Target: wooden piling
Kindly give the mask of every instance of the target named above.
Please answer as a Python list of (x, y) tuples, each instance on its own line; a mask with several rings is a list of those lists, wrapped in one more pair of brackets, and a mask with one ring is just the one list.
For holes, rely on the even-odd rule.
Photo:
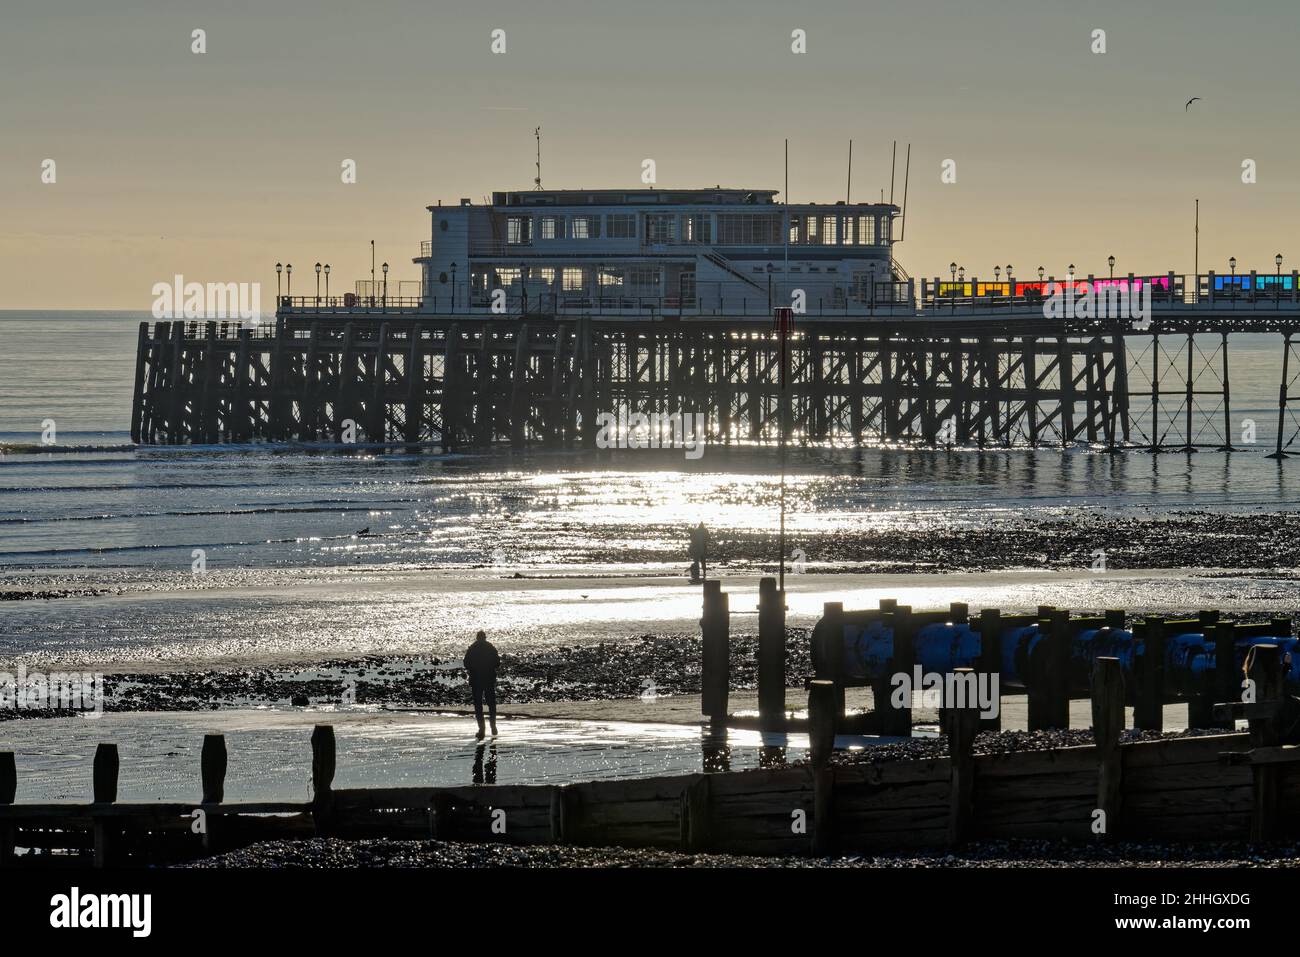
[[(1189, 695), (1187, 704), (1188, 710), (1187, 727), (1192, 728), (1211, 728), (1215, 726), (1214, 705), (1226, 699), (1218, 699), (1218, 658), (1216, 654), (1216, 668), (1205, 673), (1200, 687)], [(1208, 647), (1213, 645), (1219, 617), (1219, 611), (1206, 610), (1198, 613), (1198, 625)]]
[(831, 681), (834, 687), (835, 730), (841, 729), (845, 718), (844, 647), (843, 603), (839, 602), (826, 602), (823, 606), (823, 615), (815, 633), (817, 648), (814, 664), (815, 677)]
[(333, 803), (333, 783), (336, 767), (336, 748), (334, 730), (331, 725), (315, 725), (311, 737), (312, 761), (312, 814), (317, 834), (326, 835), (331, 831)]
[[(99, 743), (93, 760), (93, 800), (96, 805), (107, 805), (115, 803), (117, 799), (120, 761), (117, 745), (112, 743)], [(116, 861), (118, 827), (112, 819), (95, 815), (92, 823), (94, 864), (95, 868), (105, 868)]]
[[(1214, 626), (1213, 639), (1215, 652), (1214, 686), (1216, 703), (1229, 704), (1240, 700), (1240, 687), (1242, 674), (1236, 663), (1236, 622), (1220, 621)], [(1213, 718), (1209, 726), (1231, 730), (1235, 730), (1236, 722), (1230, 711), (1221, 717)]]
[(707, 774), (701, 774), (684, 789), (681, 798), (681, 847), (684, 852), (697, 853), (707, 850), (710, 843), (711, 819), (711, 777)]
[[(1251, 749), (1270, 748), (1280, 743), (1280, 723), (1283, 689), (1280, 648), (1272, 644), (1253, 645), (1247, 655), (1245, 667), (1246, 677), (1253, 685), (1255, 706), (1250, 710), (1249, 727)], [(1252, 765), (1253, 785), (1253, 801), (1250, 830), (1250, 841), (1257, 844), (1272, 840), (1277, 835), (1278, 765), (1259, 763)]]
[(833, 852), (835, 845), (834, 810), (834, 769), (828, 766), (813, 768), (813, 816), (811, 850), (814, 855), (825, 856)]
[[(16, 799), (17, 781), (15, 755), (12, 751), (0, 752), (0, 805), (12, 805)], [(0, 822), (0, 866), (8, 866), (14, 861), (14, 828), (9, 822)]]
[(786, 725), (785, 707), (785, 669), (786, 651), (785, 596), (783, 591), (778, 590), (776, 578), (765, 577), (760, 580), (759, 597), (759, 617), (758, 686), (760, 726), (764, 731), (781, 731)]
[(809, 684), (808, 706), (809, 750), (810, 760), (814, 768), (825, 767), (834, 748), (837, 719), (835, 688), (833, 681), (825, 679), (814, 679)]
[(944, 701), (946, 735), (948, 740), (951, 772), (950, 783), (950, 810), (948, 828), (948, 843), (958, 845), (968, 837), (973, 816), (974, 775), (975, 771), (973, 745), (979, 722), (978, 677), (973, 668), (955, 668), (951, 680), (945, 684), (945, 696), (950, 687), (956, 694), (956, 699)]
[(1048, 614), (1038, 622), (1042, 633), (1031, 656), (1027, 680), (1028, 730), (1033, 731), (1052, 729), (1064, 729), (1069, 727), (1069, 674), (1071, 627), (1068, 611), (1041, 606), (1039, 610), (1046, 609)]
[(1137, 684), (1134, 712), (1134, 727), (1143, 730), (1163, 731), (1163, 713), (1165, 678), (1165, 661), (1166, 649), (1165, 620), (1163, 616), (1153, 615), (1144, 618), (1135, 628), (1135, 636), (1138, 640), (1134, 668)]
[(224, 799), (224, 786), (227, 769), (227, 752), (224, 734), (207, 734), (204, 738), (201, 753), (201, 760), (202, 804), (220, 804)]
[[(885, 625), (892, 630), (893, 653), (891, 668), (872, 686), (875, 709), (880, 718), (878, 723), (879, 733), (887, 736), (910, 737), (912, 732), (912, 701), (910, 695), (905, 697), (901, 707), (894, 707), (892, 689), (892, 678), (896, 675), (906, 675), (908, 684), (912, 683), (915, 654), (914, 650), (916, 627), (910, 606), (899, 605), (885, 616)], [(913, 691), (922, 690), (914, 687)]]
[(996, 732), (1001, 730), (1002, 627), (1000, 609), (982, 609), (980, 619), (980, 631), (981, 651), (978, 669), (981, 675), (988, 675), (986, 679), (995, 696), (995, 713), (989, 717), (979, 717), (979, 730)]
[(721, 591), (721, 582), (715, 579), (704, 582), (703, 591), (701, 682), (702, 686), (701, 711), (716, 725), (725, 723), (728, 712), (729, 674), (729, 596)]
[(1100, 833), (1107, 839), (1114, 839), (1119, 832), (1122, 790), (1122, 755), (1119, 744), (1125, 721), (1125, 706), (1123, 672), (1119, 659), (1111, 657), (1098, 657), (1094, 662), (1091, 678), (1091, 699), (1093, 732), (1098, 754), (1097, 810), (1102, 813), (1103, 828)]

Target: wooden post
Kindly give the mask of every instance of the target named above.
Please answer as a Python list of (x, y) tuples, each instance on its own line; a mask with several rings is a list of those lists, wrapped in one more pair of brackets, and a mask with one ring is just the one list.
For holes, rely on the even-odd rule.
[(842, 727), (845, 716), (843, 606), (841, 602), (825, 602), (823, 608), (823, 615), (817, 631), (819, 645), (815, 667), (815, 677), (831, 681), (834, 687), (834, 710), (836, 731)]
[(312, 764), (313, 806), (312, 812), (316, 833), (321, 836), (330, 832), (333, 800), (332, 785), (336, 767), (336, 754), (334, 730), (331, 725), (315, 725), (311, 736)]
[(814, 768), (820, 768), (826, 766), (834, 746), (837, 719), (835, 689), (833, 681), (822, 679), (814, 679), (809, 683), (808, 714), (810, 760)]
[(1002, 628), (999, 609), (983, 609), (980, 618), (981, 648), (979, 668), (980, 673), (989, 676), (990, 687), (994, 689), (998, 699), (994, 702), (997, 710), (993, 716), (979, 719), (979, 730), (996, 732), (1001, 730), (1001, 714)]
[(551, 842), (555, 844), (569, 843), (572, 838), (570, 831), (571, 812), (570, 807), (573, 794), (569, 785), (562, 785), (551, 788), (550, 817)]
[[(1247, 679), (1253, 683), (1257, 715), (1249, 718), (1251, 748), (1257, 749), (1275, 746), (1280, 742), (1279, 723), (1283, 689), (1280, 650), (1277, 645), (1261, 644), (1252, 647), (1247, 655), (1245, 671)], [(1255, 844), (1272, 840), (1276, 832), (1278, 765), (1261, 763), (1252, 765), (1254, 797), (1251, 819), (1250, 840)]]
[[(1241, 675), (1236, 663), (1236, 623), (1220, 621), (1215, 627), (1213, 635), (1215, 654), (1214, 682), (1216, 703), (1232, 703), (1240, 700), (1240, 683)], [(1235, 730), (1236, 722), (1229, 711), (1224, 717), (1213, 721), (1210, 727), (1220, 727), (1230, 731)]]
[[(17, 777), (14, 751), (0, 752), (0, 805), (12, 805), (16, 799)], [(0, 824), (0, 866), (9, 866), (14, 861), (14, 829), (11, 823)]]
[(207, 734), (204, 738), (201, 754), (202, 804), (220, 804), (224, 799), (224, 783), (227, 770), (227, 751), (224, 736), (220, 734)]
[(899, 606), (885, 617), (885, 624), (892, 629), (893, 652), (892, 659), (892, 673), (882, 675), (872, 688), (876, 711), (881, 716), (878, 723), (879, 733), (887, 736), (910, 737), (912, 732), (912, 702), (909, 696), (900, 709), (892, 706), (892, 679), (894, 675), (905, 675), (911, 683), (915, 658), (914, 642), (915, 628), (910, 606)]
[[(1187, 727), (1192, 728), (1210, 728), (1215, 727), (1213, 708), (1218, 699), (1217, 672), (1218, 660), (1216, 655), (1216, 668), (1204, 674), (1201, 686), (1189, 697)], [(1212, 610), (1198, 612), (1198, 621), (1205, 644), (1209, 647), (1214, 647), (1219, 612)]]
[(760, 580), (759, 606), (758, 693), (759, 698), (760, 728), (765, 731), (782, 731), (785, 727), (785, 661), (786, 657), (785, 594), (777, 589), (776, 578), (765, 577)]
[(1069, 728), (1069, 698), (1070, 624), (1068, 611), (1048, 608), (1047, 617), (1039, 621), (1041, 636), (1032, 653), (1027, 679), (1028, 729), (1032, 731)]
[(1112, 840), (1118, 833), (1122, 788), (1122, 753), (1118, 744), (1124, 727), (1125, 714), (1123, 673), (1119, 658), (1101, 657), (1095, 659), (1091, 679), (1091, 696), (1093, 729), (1098, 755), (1098, 775), (1097, 808), (1102, 813), (1100, 834)]
[(112, 743), (100, 743), (97, 748), (93, 763), (93, 799), (95, 803), (113, 803), (117, 800), (119, 769), (120, 763), (117, 745)]
[(711, 777), (707, 774), (701, 774), (683, 790), (681, 797), (681, 847), (684, 852), (700, 852), (707, 849), (710, 841), (711, 807)]
[(968, 603), (962, 602), (950, 602), (949, 619), (952, 624), (965, 624), (969, 622), (969, 607)]
[(974, 773), (973, 741), (978, 730), (979, 712), (977, 688), (978, 677), (973, 668), (956, 668), (946, 680), (945, 693), (950, 688), (957, 693), (955, 698), (944, 702), (946, 736), (948, 740), (950, 759), (950, 811), (948, 831), (948, 842), (953, 845), (959, 844), (968, 836), (973, 815)]
[(1137, 689), (1134, 712), (1134, 725), (1137, 729), (1163, 731), (1164, 676), (1165, 668), (1165, 640), (1164, 617), (1152, 615), (1145, 618), (1134, 631), (1140, 641), (1141, 654), (1136, 658)]
[(834, 828), (834, 771), (830, 766), (814, 767), (813, 774), (814, 806), (812, 836), (812, 854), (820, 856), (829, 855), (833, 850), (835, 841)]
[(729, 597), (721, 591), (721, 582), (715, 579), (705, 581), (703, 589), (702, 642), (702, 694), (701, 711), (716, 725), (724, 724), (728, 713), (729, 671)]
[[(118, 790), (119, 756), (116, 744), (100, 743), (97, 748), (93, 763), (93, 799), (96, 804), (111, 804), (116, 802)], [(93, 820), (94, 866), (103, 869), (115, 860), (114, 839), (118, 828), (108, 819), (96, 815)]]
[(1122, 609), (1111, 609), (1104, 612), (1104, 622), (1105, 626), (1117, 631), (1126, 629), (1126, 612)]

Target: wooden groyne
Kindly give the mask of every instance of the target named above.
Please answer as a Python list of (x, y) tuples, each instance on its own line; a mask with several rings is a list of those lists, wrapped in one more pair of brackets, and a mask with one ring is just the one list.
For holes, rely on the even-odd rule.
[[(742, 318), (680, 321), (548, 317), (404, 316), (362, 318), (286, 316), (274, 324), (244, 329), (237, 322), (142, 322), (139, 332), (132, 421), (132, 438), (138, 443), (299, 442), (433, 444), (447, 449), (510, 446), (596, 447), (599, 416), (702, 415), (707, 445), (777, 442), (784, 401), (790, 441), (800, 444), (903, 443), (995, 447), (1092, 445), (1113, 449), (1231, 448), (1242, 443), (1232, 413), (1227, 354), (1230, 332), (1243, 331), (1241, 320), (1159, 320), (1143, 331), (1116, 325), (1046, 323), (1040, 319), (806, 319), (792, 334), (787, 389), (779, 388), (779, 340), (769, 321)], [(1286, 362), (1279, 400), (1277, 454), (1292, 444), (1295, 403), (1300, 400), (1300, 342), (1287, 327), (1280, 330)]]
[(1293, 700), (1282, 692), (1282, 664), (1277, 645), (1257, 645), (1250, 654), (1246, 674), (1258, 694), (1252, 701), (1218, 706), (1222, 718), (1249, 720), (1249, 732), (1123, 743), (1125, 684), (1117, 658), (1097, 658), (1091, 681), (1093, 745), (1009, 753), (975, 754), (981, 714), (971, 702), (945, 701), (940, 717), (949, 756), (857, 764), (831, 761), (839, 711), (834, 680), (813, 679), (809, 688), (810, 761), (803, 765), (558, 785), (504, 785), (335, 789), (335, 738), (332, 726), (318, 725), (311, 737), (311, 802), (225, 802), (225, 778), (230, 758), (222, 735), (206, 736), (200, 758), (198, 800), (191, 803), (119, 803), (120, 760), (115, 744), (101, 743), (94, 758), (92, 800), (89, 804), (15, 804), (19, 782), (13, 752), (0, 753), (0, 866), (132, 866), (186, 861), (265, 840), (313, 837), (430, 839), (670, 848), (750, 854), (826, 854), (950, 846), (978, 838), (1062, 838), (1092, 840), (1264, 841), (1300, 836), (1300, 757)]

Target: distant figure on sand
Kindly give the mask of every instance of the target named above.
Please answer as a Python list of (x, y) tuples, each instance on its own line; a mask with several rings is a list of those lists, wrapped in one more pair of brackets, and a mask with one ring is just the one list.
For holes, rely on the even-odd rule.
[(707, 562), (708, 532), (701, 521), (690, 533), (690, 539), (688, 549), (688, 557), (692, 559), (691, 579), (693, 583), (702, 579), (707, 581)]
[(463, 663), (467, 673), (472, 694), (478, 728), (477, 739), (484, 738), (484, 720), (483, 709), (485, 697), (488, 704), (492, 736), (497, 736), (496, 715), (496, 679), (499, 666), (499, 656), (495, 647), (487, 640), (485, 632), (478, 631), (474, 642), (467, 651)]

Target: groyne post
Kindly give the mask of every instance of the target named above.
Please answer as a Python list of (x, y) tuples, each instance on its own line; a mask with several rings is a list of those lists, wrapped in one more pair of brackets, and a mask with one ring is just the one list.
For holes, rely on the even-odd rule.
[(1122, 756), (1119, 744), (1125, 721), (1124, 685), (1122, 668), (1119, 659), (1112, 657), (1098, 657), (1094, 662), (1091, 678), (1091, 699), (1093, 732), (1098, 754), (1097, 812), (1100, 812), (1100, 831), (1094, 826), (1094, 832), (1113, 839), (1118, 832), (1122, 786)]
[(1001, 681), (1002, 659), (1002, 635), (1001, 612), (997, 609), (982, 609), (979, 622), (981, 650), (979, 660), (979, 671), (982, 676), (988, 675), (987, 679), (997, 696), (995, 713), (991, 716), (979, 718), (979, 730), (996, 732), (1001, 730)]
[(945, 692), (952, 691), (955, 697), (944, 702), (946, 736), (948, 740), (951, 772), (950, 781), (950, 810), (948, 828), (948, 842), (953, 845), (960, 844), (968, 836), (973, 817), (974, 776), (975, 772), (973, 745), (979, 726), (979, 708), (977, 690), (977, 675), (974, 669), (966, 667), (953, 669), (951, 681), (946, 682)]
[[(1281, 740), (1280, 727), (1283, 687), (1280, 648), (1272, 643), (1252, 646), (1247, 655), (1244, 672), (1254, 695), (1254, 706), (1248, 711), (1251, 749), (1275, 747)], [(1279, 771), (1277, 764), (1260, 763), (1252, 765), (1254, 791), (1250, 830), (1251, 843), (1261, 843), (1271, 840), (1276, 833)]]
[(760, 728), (766, 731), (779, 731), (785, 727), (785, 664), (786, 654), (785, 593), (777, 588), (777, 580), (771, 576), (760, 579), (759, 603), (758, 693), (759, 697)]
[(701, 622), (703, 644), (701, 672), (702, 689), (701, 710), (715, 726), (724, 724), (728, 713), (729, 673), (729, 596), (721, 591), (721, 582), (715, 578), (705, 582), (703, 588), (703, 611)]
[[(109, 805), (117, 801), (120, 761), (117, 745), (112, 743), (99, 743), (93, 761), (92, 778), (93, 800), (95, 804)], [(94, 866), (101, 869), (114, 861), (115, 855), (114, 845), (118, 829), (109, 817), (95, 816), (93, 822)]]
[(312, 814), (317, 835), (323, 835), (329, 833), (332, 814), (333, 797), (332, 786), (336, 765), (336, 751), (334, 729), (329, 725), (315, 725), (311, 736), (313, 805)]

